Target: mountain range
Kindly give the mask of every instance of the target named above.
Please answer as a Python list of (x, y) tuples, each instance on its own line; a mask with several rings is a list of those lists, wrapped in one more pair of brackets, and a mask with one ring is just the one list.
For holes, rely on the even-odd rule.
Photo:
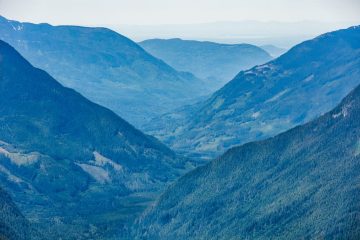
[(157, 38), (166, 39), (172, 38), (193, 39), (204, 41), (220, 42), (231, 44), (245, 42), (259, 46), (271, 44), (283, 48), (289, 48), (301, 42), (314, 37), (322, 33), (328, 32), (358, 24), (358, 21), (336, 22), (304, 21), (293, 21), (289, 22), (269, 21), (245, 20), (243, 21), (224, 21), (184, 24), (173, 24), (169, 23), (163, 24), (124, 24), (108, 25), (110, 28), (115, 29), (135, 40), (140, 41)]
[(309, 123), (294, 128), (286, 132), (263, 141), (253, 142), (231, 149), (210, 163), (187, 174), (167, 189), (154, 206), (141, 217), (135, 230), (135, 239), (153, 240), (158, 239), (227, 239), (345, 239), (354, 240), (360, 238), (360, 110), (360, 87), (357, 87), (332, 111)]
[(265, 64), (257, 66), (245, 71), (241, 71), (235, 78), (207, 99), (196, 104), (183, 107), (153, 120), (144, 128), (148, 133), (154, 135), (177, 151), (195, 157), (211, 158), (236, 145), (273, 136), (292, 127), (309, 121), (331, 109), (356, 86), (360, 83), (360, 27), (357, 26), (324, 34), (311, 40), (306, 41), (294, 47), (280, 57)]
[(38, 226), (53, 239), (109, 239), (116, 234), (121, 236), (134, 218), (148, 206), (164, 187), (176, 178), (189, 167), (186, 159), (179, 157), (156, 139), (141, 132), (111, 111), (88, 100), (74, 90), (64, 87), (44, 71), (34, 67), (7, 43), (0, 40), (0, 181), (3, 188), (9, 193), (25, 217)]
[[(360, 26), (327, 33), (297, 45), (285, 53), (272, 45), (256, 46), (245, 44), (223, 44), (175, 39), (164, 40), (154, 39), (137, 43), (109, 29), (94, 27), (62, 26), (25, 23), (8, 20), (0, 16), (0, 240), (34, 240), (57, 239), (61, 240), (110, 239), (138, 240), (187, 239), (343, 239), (355, 240), (360, 238), (360, 62)], [(264, 49), (271, 50), (275, 60)]]
[(216, 90), (224, 85), (228, 81), (234, 77), (240, 70), (244, 70), (264, 63), (268, 61), (272, 58), (269, 54), (262, 49), (253, 45), (247, 44), (223, 44), (211, 42), (204, 42), (191, 40), (173, 39), (149, 39), (141, 42), (138, 44), (151, 54), (156, 57), (163, 60), (174, 68), (181, 71), (190, 72), (199, 78), (207, 80), (207, 84)]
[(109, 29), (103, 28), (68, 26), (54, 26), (47, 24), (35, 24), (12, 21), (0, 16), (0, 38), (11, 45), (36, 67), (43, 69), (67, 87), (71, 87), (81, 93), (86, 97), (95, 102), (109, 108), (133, 124), (139, 126), (150, 118), (169, 111), (184, 104), (188, 104), (199, 97), (211, 93), (206, 84), (189, 73), (178, 72), (162, 61), (149, 54), (133, 41)]

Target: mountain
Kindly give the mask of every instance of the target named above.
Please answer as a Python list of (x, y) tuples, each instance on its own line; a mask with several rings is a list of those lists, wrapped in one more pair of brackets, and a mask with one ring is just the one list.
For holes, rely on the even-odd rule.
[(235, 76), (240, 70), (244, 70), (271, 60), (271, 56), (266, 52), (260, 48), (249, 44), (222, 44), (211, 42), (206, 42), (177, 39), (170, 39), (166, 40), (160, 39), (150, 39), (139, 43), (145, 50), (158, 58), (163, 60), (175, 69), (182, 71), (190, 72), (203, 79), (207, 79), (208, 84), (212, 86), (214, 90), (218, 89)]
[(35, 66), (43, 69), (67, 87), (73, 88), (91, 100), (109, 108), (138, 127), (147, 119), (169, 111), (184, 104), (189, 103), (201, 96), (210, 93), (206, 85), (200, 80), (188, 73), (178, 72), (163, 62), (149, 54), (133, 41), (109, 29), (71, 26), (52, 26), (48, 24), (34, 24), (11, 21), (0, 16), (0, 38), (10, 44)]
[(206, 100), (177, 110), (153, 121), (144, 128), (149, 133), (156, 136), (176, 150), (191, 155), (198, 155), (208, 157), (213, 157), (236, 145), (273, 136), (292, 127), (309, 121), (331, 109), (356, 86), (360, 83), (360, 27), (352, 27), (343, 30), (327, 33), (316, 38), (299, 44), (278, 58), (267, 63), (239, 73), (236, 77)]
[(214, 161), (187, 174), (170, 187), (155, 204), (138, 222), (137, 239), (278, 239), (343, 239), (354, 240), (360, 238), (360, 93), (360, 86), (353, 91), (334, 110), (307, 124), (296, 127), (286, 132), (266, 140), (250, 143), (231, 149)]
[(45, 72), (32, 66), (14, 48), (0, 40), (0, 181), (5, 190), (10, 193), (14, 201), (27, 218), (33, 223), (40, 225), (43, 231), (49, 231), (55, 239), (108, 239), (115, 234), (119, 234), (126, 230), (127, 225), (152, 201), (167, 184), (179, 176), (185, 169), (185, 159), (177, 157), (173, 152), (154, 138), (144, 134), (111, 111), (88, 100), (73, 90), (64, 87)]
[(287, 51), (286, 49), (277, 47), (273, 45), (263, 45), (259, 47), (261, 48), (267, 52), (273, 57), (278, 57), (283, 54)]
[(0, 240), (37, 240), (44, 239), (31, 225), (20, 212), (16, 206), (13, 202), (11, 198), (4, 190), (0, 188)]
[[(272, 44), (289, 48), (301, 42), (315, 37), (322, 33), (328, 32), (358, 24), (356, 21), (336, 22), (302, 21), (292, 21), (290, 22), (245, 20), (243, 21), (221, 21), (202, 23), (176, 24), (169, 23), (163, 24), (125, 24), (107, 25), (113, 29), (116, 29), (128, 36), (139, 41), (156, 38), (167, 39), (175, 37), (185, 39), (194, 39), (208, 41), (227, 43), (237, 43), (244, 42), (257, 45), (258, 46), (268, 44)], [(248, 11), (248, 9), (243, 10)], [(241, 14), (237, 11), (239, 15)]]

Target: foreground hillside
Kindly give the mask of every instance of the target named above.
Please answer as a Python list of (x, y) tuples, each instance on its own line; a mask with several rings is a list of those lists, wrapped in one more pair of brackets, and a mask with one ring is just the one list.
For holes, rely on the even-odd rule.
[(139, 45), (127, 38), (109, 29), (71, 26), (52, 26), (48, 24), (38, 24), (24, 23), (8, 20), (0, 16), (0, 38), (10, 44), (35, 66), (45, 70), (63, 84), (76, 90), (91, 100), (109, 108), (117, 113), (128, 121), (138, 126), (149, 118), (157, 116), (189, 102), (198, 97), (209, 93), (206, 85), (200, 80), (188, 73), (178, 72), (163, 62), (144, 51)]
[(166, 191), (153, 207), (139, 220), (136, 235), (138, 239), (270, 239), (344, 239), (353, 240), (360, 239), (360, 90), (359, 86), (332, 111), (309, 123), (292, 129), (275, 137), (262, 141), (249, 143), (229, 150), (222, 156), (203, 167), (197, 169), (184, 176)]
[(43, 231), (48, 231), (62, 239), (99, 239), (108, 238), (115, 233), (122, 233), (128, 224), (147, 206), (163, 187), (177, 177), (184, 168), (184, 160), (179, 158), (169, 149), (154, 138), (142, 133), (109, 110), (91, 102), (73, 90), (63, 87), (44, 71), (35, 68), (10, 46), (0, 40), (0, 176), (1, 184), (11, 195), (25, 216), (33, 222), (42, 226)]
[(4, 190), (0, 188), (0, 240), (40, 240), (44, 239), (31, 225), (24, 217), (13, 202), (11, 198)]
[(328, 111), (332, 108), (356, 86), (360, 83), (360, 27), (352, 27), (348, 29), (327, 33), (316, 38), (299, 44), (280, 57), (266, 64), (241, 72), (230, 82), (206, 100), (194, 105), (184, 107), (154, 120), (146, 127), (147, 132), (156, 136), (176, 150), (192, 155), (197, 155), (208, 157), (214, 157), (235, 145), (272, 136), (297, 125), (304, 123)]
[(166, 40), (162, 39), (150, 39), (139, 43), (144, 49), (153, 55), (163, 60), (177, 70), (190, 72), (199, 77), (207, 80), (206, 82), (215, 90), (221, 87), (236, 75), (240, 70), (244, 70), (271, 60), (271, 56), (267, 52), (260, 48), (249, 44), (222, 44), (211, 42), (205, 42), (189, 40), (175, 39), (170, 39)]

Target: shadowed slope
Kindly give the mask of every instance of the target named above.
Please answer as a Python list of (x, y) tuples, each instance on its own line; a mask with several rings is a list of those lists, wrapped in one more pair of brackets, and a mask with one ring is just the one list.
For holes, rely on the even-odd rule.
[(0, 188), (0, 240), (40, 240), (44, 239), (30, 224), (24, 217), (17, 208), (8, 194), (4, 190)]
[(205, 84), (200, 80), (188, 73), (178, 72), (160, 60), (149, 54), (133, 41), (109, 29), (101, 28), (70, 26), (54, 26), (47, 24), (38, 24), (24, 23), (8, 20), (0, 16), (0, 39), (10, 44), (35, 66), (45, 70), (60, 82), (66, 86), (74, 89), (93, 101), (109, 108), (132, 123), (138, 126), (149, 118), (154, 117), (169, 111), (184, 104), (188, 104), (198, 97), (209, 93)]
[(272, 138), (262, 141), (249, 143), (239, 147), (232, 148), (216, 160), (185, 175), (165, 192), (155, 205), (141, 218), (136, 232), (138, 239), (284, 239), (342, 239), (357, 240), (360, 236), (360, 87), (357, 87), (334, 110), (307, 124), (299, 126)]
[(184, 160), (179, 158), (169, 149), (154, 138), (139, 131), (111, 111), (91, 102), (73, 90), (63, 87), (44, 71), (35, 68), (6, 43), (0, 41), (0, 180), (26, 217), (56, 232), (62, 239), (103, 238), (124, 227), (146, 207), (164, 186), (177, 177), (184, 168)]

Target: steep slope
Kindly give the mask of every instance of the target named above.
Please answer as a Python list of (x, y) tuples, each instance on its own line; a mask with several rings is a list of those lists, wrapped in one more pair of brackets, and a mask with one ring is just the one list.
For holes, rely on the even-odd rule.
[(249, 143), (229, 150), (222, 156), (205, 166), (197, 169), (184, 176), (166, 191), (152, 209), (140, 219), (137, 234), (137, 239), (290, 239), (342, 239), (357, 240), (360, 236), (360, 87), (357, 87), (338, 107), (316, 120), (288, 131), (275, 137), (262, 141)]
[(163, 187), (179, 175), (183, 168), (184, 160), (176, 157), (172, 151), (152, 137), (143, 134), (111, 111), (91, 102), (73, 90), (63, 87), (44, 71), (35, 68), (6, 43), (0, 40), (0, 180), (28, 219), (50, 228), (63, 239), (102, 239), (109, 234), (130, 222), (153, 198)]
[(301, 43), (280, 57), (270, 62), (239, 73), (232, 81), (216, 92), (208, 99), (195, 105), (185, 107), (151, 122), (147, 127), (148, 132), (158, 137), (166, 143), (179, 151), (190, 152), (212, 157), (235, 145), (272, 136), (292, 127), (310, 120), (331, 109), (356, 86), (360, 83), (360, 27), (354, 27), (347, 29), (328, 33), (311, 40)]
[(20, 212), (8, 194), (4, 190), (0, 188), (0, 240), (37, 240), (44, 239), (30, 224), (24, 217)]
[(115, 32), (105, 28), (92, 28), (72, 26), (52, 26), (48, 24), (35, 24), (12, 21), (0, 17), (0, 38), (10, 44), (35, 66), (45, 70), (67, 87), (73, 88), (91, 100), (109, 108), (132, 123), (138, 126), (145, 120), (190, 102), (201, 95), (209, 93), (205, 84), (190, 74), (178, 72), (160, 60), (156, 59), (131, 40)]
[(240, 70), (244, 70), (271, 60), (271, 56), (266, 52), (260, 48), (249, 44), (222, 44), (211, 42), (205, 42), (188, 40), (176, 39), (162, 40), (164, 39), (150, 39), (139, 43), (144, 49), (153, 55), (163, 60), (175, 69), (182, 71), (190, 72), (203, 79), (207, 79), (207, 83), (215, 90), (221, 87), (236, 75)]

